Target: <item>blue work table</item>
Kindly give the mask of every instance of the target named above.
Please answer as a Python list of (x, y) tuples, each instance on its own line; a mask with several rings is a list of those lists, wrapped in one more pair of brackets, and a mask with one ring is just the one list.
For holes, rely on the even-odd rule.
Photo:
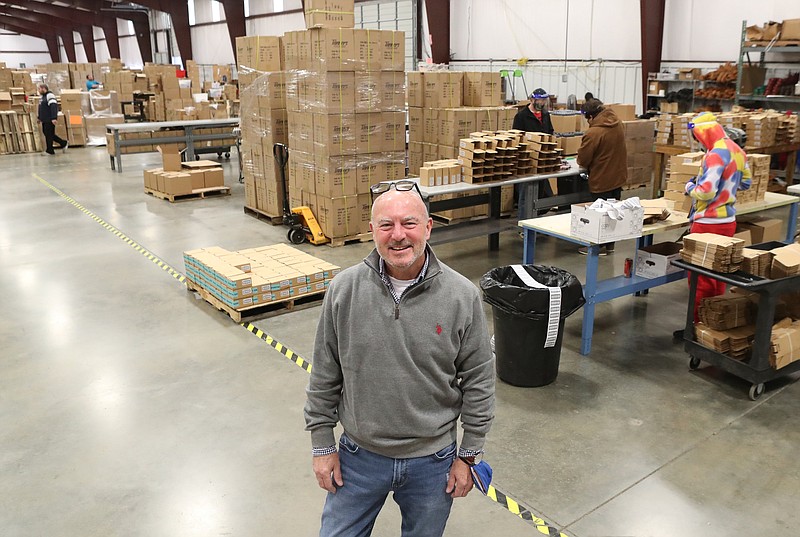
[[(584, 289), (585, 304), (583, 310), (582, 337), (580, 351), (582, 355), (588, 355), (591, 349), (595, 311), (595, 306), (599, 303), (636, 293), (671, 282), (685, 278), (685, 270), (655, 278), (617, 276), (598, 281), (599, 249), (601, 245), (570, 235), (570, 214), (562, 214), (518, 221), (518, 225), (524, 230), (523, 264), (534, 263), (536, 238), (538, 234), (550, 236), (588, 248)], [(737, 205), (737, 214), (742, 215), (760, 212), (779, 207), (790, 206), (786, 241), (792, 243), (797, 227), (799, 197), (767, 192), (763, 201)], [(638, 249), (653, 243), (653, 234), (689, 227), (688, 214), (673, 212), (667, 220), (643, 226), (642, 236), (636, 239), (635, 249), (631, 257), (635, 260)]]

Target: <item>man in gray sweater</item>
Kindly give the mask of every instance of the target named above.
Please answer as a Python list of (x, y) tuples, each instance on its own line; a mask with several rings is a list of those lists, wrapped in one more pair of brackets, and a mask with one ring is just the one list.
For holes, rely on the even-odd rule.
[[(427, 243), (433, 223), (414, 182), (402, 181), (373, 186), (373, 193), (381, 194), (373, 203), (371, 224), (376, 248), (364, 261), (337, 274), (325, 297), (317, 331), (305, 411), (306, 429), (311, 432), (314, 471), (320, 487), (329, 492), (322, 516), (321, 537), (370, 535), (375, 521), (390, 491), (402, 512), (402, 537), (442, 536), (454, 497), (465, 497), (472, 487), (469, 465), (481, 454), (494, 414), (494, 365), (479, 291), (469, 280), (437, 260)], [(333, 428), (339, 421), (344, 429), (337, 451)], [(460, 417), (463, 435), (457, 448), (457, 423)]]

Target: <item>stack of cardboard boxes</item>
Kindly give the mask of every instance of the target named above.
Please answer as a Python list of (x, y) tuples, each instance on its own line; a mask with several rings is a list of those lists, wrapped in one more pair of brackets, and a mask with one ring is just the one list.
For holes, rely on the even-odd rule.
[(779, 114), (762, 113), (760, 114), (752, 114), (747, 117), (744, 124), (747, 135), (747, 147), (757, 148), (762, 147), (768, 147), (776, 145), (776, 138)]
[(751, 173), (751, 187), (747, 190), (741, 190), (737, 192), (737, 203), (748, 203), (763, 200), (769, 185), (769, 175), (770, 155), (754, 154), (747, 154), (747, 160)]
[(306, 295), (324, 293), (333, 277), (341, 271), (339, 267), (286, 245), (271, 245), (232, 252), (220, 247), (212, 247), (184, 252), (184, 257), (187, 279), (227, 306), (235, 310), (289, 300)]
[(584, 131), (588, 128), (588, 124), (583, 116), (580, 112), (572, 110), (554, 110), (549, 113), (559, 147), (562, 151), (562, 155), (569, 156), (576, 155), (582, 141)]
[(202, 191), (224, 187), (224, 173), (220, 164), (212, 161), (203, 160), (185, 163), (181, 163), (181, 147), (175, 144), (167, 144), (156, 147), (162, 155), (162, 167), (144, 171), (144, 187), (146, 193), (159, 193), (171, 196), (184, 196)]
[(740, 268), (743, 258), (742, 251), (744, 247), (744, 240), (733, 237), (728, 237), (711, 233), (690, 233), (683, 238), (683, 247), (681, 251), (681, 258), (688, 263), (694, 264), (717, 272), (730, 273), (736, 272)]
[(673, 143), (672, 126), (672, 119), (670, 115), (666, 114), (662, 114), (657, 117), (656, 122), (656, 126), (655, 143), (665, 145), (670, 145)]
[(426, 165), (420, 168), (419, 179), (422, 186), (426, 187), (441, 186), (458, 183), (462, 181), (462, 166), (457, 159), (444, 159), (425, 163)]
[(685, 187), (687, 183), (695, 178), (701, 172), (701, 160), (704, 154), (701, 152), (689, 152), (669, 157), (669, 169), (666, 183), (664, 187), (664, 198), (671, 202), (673, 210), (688, 213), (691, 208), (692, 203), (692, 199), (685, 194)]
[(63, 89), (61, 95), (61, 112), (58, 123), (56, 127), (56, 134), (62, 138), (68, 140), (70, 146), (85, 146), (88, 140), (87, 131), (84, 115), (84, 111), (89, 108), (88, 99), (88, 92), (79, 90)]
[(535, 174), (550, 173), (557, 172), (560, 167), (562, 149), (559, 148), (557, 140), (555, 136), (541, 133), (525, 133), (525, 141), (527, 145), (528, 158), (531, 159), (531, 173)]
[(655, 137), (655, 121), (649, 120), (631, 120), (622, 122), (625, 133), (625, 140), (627, 156), (627, 185), (632, 186), (648, 184), (652, 181), (654, 162), (653, 146)]
[(55, 95), (59, 95), (63, 89), (68, 89), (73, 88), (69, 71), (69, 64), (65, 63), (51, 63), (44, 66), (37, 66), (37, 72), (41, 73), (45, 72), (44, 81), (48, 86), (49, 90)]
[(289, 200), (291, 206), (304, 205), (312, 209), (325, 235), (330, 238), (343, 238), (369, 232), (370, 185), (383, 181), (399, 179), (405, 175), (405, 116), (404, 89), (405, 33), (396, 31), (325, 27), (287, 33), (283, 38), (286, 67), (286, 101), (288, 112), (289, 174)]
[(103, 74), (103, 89), (116, 91), (121, 102), (128, 102), (133, 100), (134, 84), (137, 75), (131, 71), (110, 71)]
[(424, 162), (442, 159), (452, 159), (457, 157), (460, 140), (469, 137), (476, 132), (492, 133), (511, 129), (517, 108), (502, 105), (499, 73), (483, 72), (428, 71), (407, 73), (407, 93), (409, 124), (409, 173), (416, 174)]
[(283, 215), (284, 185), (273, 155), (275, 143), (288, 144), (288, 124), (286, 106), (286, 76), (282, 50), (282, 38), (274, 36), (247, 36), (237, 38), (236, 43), (240, 93), (240, 124), (242, 135), (241, 149), (243, 158), (243, 172), (245, 187), (245, 207), (276, 218)]
[(263, 73), (241, 91), (241, 119), (243, 162), (243, 172), (245, 184), (245, 206), (273, 217), (283, 215), (284, 185), (272, 151), (276, 143), (288, 144), (288, 123), (286, 105), (285, 72), (279, 71)]
[(770, 363), (773, 368), (779, 369), (799, 359), (800, 359), (800, 321), (794, 321), (790, 318), (785, 318), (774, 325), (772, 331), (770, 341)]

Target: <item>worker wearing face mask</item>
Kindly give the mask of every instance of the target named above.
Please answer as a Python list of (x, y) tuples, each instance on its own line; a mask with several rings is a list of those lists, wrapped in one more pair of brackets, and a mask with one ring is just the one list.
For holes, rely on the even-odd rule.
[(541, 88), (537, 88), (530, 96), (531, 103), (526, 107), (521, 109), (516, 115), (513, 122), (513, 129), (529, 132), (538, 132), (552, 135), (554, 131), (549, 113), (546, 106), (549, 96), (545, 90)]
[[(554, 130), (547, 107), (547, 103), (549, 100), (549, 94), (542, 88), (537, 88), (530, 96), (530, 102), (528, 106), (523, 108), (515, 115), (512, 128), (517, 130), (521, 130), (527, 132), (537, 132), (547, 134), (553, 134)], [(552, 197), (554, 193), (548, 181), (541, 181), (540, 198)], [(515, 198), (519, 203), (521, 209), (524, 205), (525, 197), (524, 192), (526, 191), (515, 184)], [(520, 214), (520, 218), (534, 216), (530, 215)]]

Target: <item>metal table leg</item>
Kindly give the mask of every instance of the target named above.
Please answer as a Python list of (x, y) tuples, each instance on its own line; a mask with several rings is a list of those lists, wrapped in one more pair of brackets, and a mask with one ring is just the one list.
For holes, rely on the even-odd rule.
[(584, 286), (584, 295), (586, 302), (583, 308), (583, 321), (582, 326), (581, 355), (588, 355), (591, 350), (595, 309), (595, 298), (597, 290), (597, 277), (599, 262), (599, 253), (600, 245), (595, 244), (588, 246), (586, 269), (586, 282)]
[[(500, 219), (501, 215), (501, 187), (489, 187), (489, 219), (494, 220)], [(494, 251), (499, 250), (499, 233), (493, 233), (488, 236), (489, 249)]]

